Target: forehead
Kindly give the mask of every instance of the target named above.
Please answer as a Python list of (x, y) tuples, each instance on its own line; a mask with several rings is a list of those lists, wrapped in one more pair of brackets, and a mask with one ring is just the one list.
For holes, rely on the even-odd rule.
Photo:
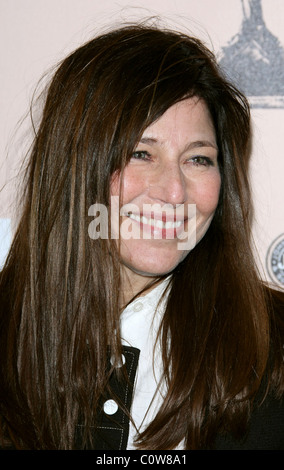
[(156, 143), (163, 145), (165, 145), (169, 142), (178, 143), (181, 141), (194, 139), (211, 141), (215, 143), (215, 131), (212, 119), (206, 103), (202, 100), (195, 97), (193, 98), (188, 98), (173, 105), (156, 121), (146, 128), (142, 135), (140, 142), (152, 145)]

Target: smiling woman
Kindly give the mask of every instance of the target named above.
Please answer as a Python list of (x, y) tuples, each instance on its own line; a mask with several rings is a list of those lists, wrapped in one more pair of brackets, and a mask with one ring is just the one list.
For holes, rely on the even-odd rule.
[[(214, 127), (207, 106), (202, 100), (195, 98), (187, 98), (173, 105), (155, 122), (145, 130), (132, 156), (121, 175), (119, 171), (113, 178), (111, 185), (111, 195), (121, 196), (121, 203), (128, 208), (129, 204), (137, 206), (136, 212), (127, 213), (121, 218), (130, 217), (137, 232), (132, 238), (121, 237), (120, 252), (123, 268), (128, 274), (127, 297), (123, 299), (126, 304), (137, 292), (142, 290), (153, 276), (169, 274), (184, 259), (190, 250), (185, 248), (179, 249), (179, 233), (188, 232), (188, 205), (196, 206), (194, 224), (195, 243), (200, 241), (208, 228), (218, 204), (221, 181), (217, 158), (218, 153)], [(194, 248), (190, 243), (190, 249)]]
[[(284, 449), (283, 294), (268, 288), (259, 280), (250, 241), (251, 200), (248, 179), (251, 134), (249, 109), (246, 98), (223, 77), (211, 52), (197, 39), (177, 32), (146, 25), (129, 25), (96, 37), (75, 51), (58, 66), (46, 92), (43, 111), (28, 161), (20, 222), (5, 264), (0, 274), (0, 435), (2, 448), (41, 449)], [(104, 231), (89, 231), (90, 219), (99, 207), (103, 209)]]

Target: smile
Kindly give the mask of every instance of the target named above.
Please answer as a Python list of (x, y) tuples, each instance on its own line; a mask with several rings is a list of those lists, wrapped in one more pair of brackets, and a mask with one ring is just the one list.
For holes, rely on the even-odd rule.
[(160, 219), (153, 218), (153, 217), (149, 218), (145, 216), (141, 216), (137, 214), (132, 213), (128, 213), (127, 215), (130, 219), (134, 220), (139, 223), (141, 223), (144, 225), (148, 225), (155, 228), (162, 229), (176, 229), (180, 227), (184, 224), (184, 218), (183, 220), (173, 221), (164, 221)]

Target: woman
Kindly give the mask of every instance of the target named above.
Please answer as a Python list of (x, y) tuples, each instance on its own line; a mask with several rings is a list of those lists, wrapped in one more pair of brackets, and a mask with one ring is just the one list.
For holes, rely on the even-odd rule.
[[(22, 217), (0, 279), (1, 304), (1, 362), (0, 399), (2, 446), (24, 449), (177, 449), (284, 448), (283, 367), (283, 295), (269, 290), (260, 282), (250, 246), (251, 200), (248, 179), (250, 120), (248, 102), (222, 75), (213, 56), (199, 40), (178, 33), (140, 25), (133, 25), (106, 33), (82, 46), (63, 61), (54, 75), (48, 90), (41, 122), (36, 133), (27, 168)], [(107, 225), (98, 217), (97, 207), (107, 208)], [(265, 435), (266, 412), (272, 422)], [(276, 436), (270, 433), (278, 425)]]

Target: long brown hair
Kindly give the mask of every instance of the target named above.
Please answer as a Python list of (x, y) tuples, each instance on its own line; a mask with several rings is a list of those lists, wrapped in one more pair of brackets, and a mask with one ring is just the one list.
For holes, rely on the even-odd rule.
[(222, 184), (219, 204), (209, 230), (201, 241), (172, 274), (170, 295), (161, 327), (164, 375), (168, 385), (168, 393), (156, 417), (138, 440), (137, 445), (145, 449), (172, 449), (184, 438), (188, 449), (209, 448), (217, 431), (244, 429), (253, 398), (265, 373), (269, 354), (269, 316), (264, 291), (258, 278), (250, 245), (251, 202), (248, 178), (250, 135), (250, 120), (248, 102), (222, 75), (211, 52), (197, 39), (153, 26), (131, 25), (103, 34), (79, 48), (60, 64), (49, 86), (40, 125), (36, 132), (27, 169), (22, 216), (8, 257), (0, 278), (0, 405), (2, 432), (16, 447), (32, 449), (74, 449), (75, 430), (79, 420), (84, 425), (86, 442), (93, 433), (99, 400), (107, 385), (107, 349), (118, 357), (120, 353), (119, 316), (120, 263), (117, 247), (111, 239), (91, 240), (88, 234), (88, 208), (96, 202), (109, 206), (110, 176), (117, 170), (122, 171), (143, 130), (175, 103), (187, 97), (198, 96), (205, 100), (213, 118), (220, 152), (219, 159)]

